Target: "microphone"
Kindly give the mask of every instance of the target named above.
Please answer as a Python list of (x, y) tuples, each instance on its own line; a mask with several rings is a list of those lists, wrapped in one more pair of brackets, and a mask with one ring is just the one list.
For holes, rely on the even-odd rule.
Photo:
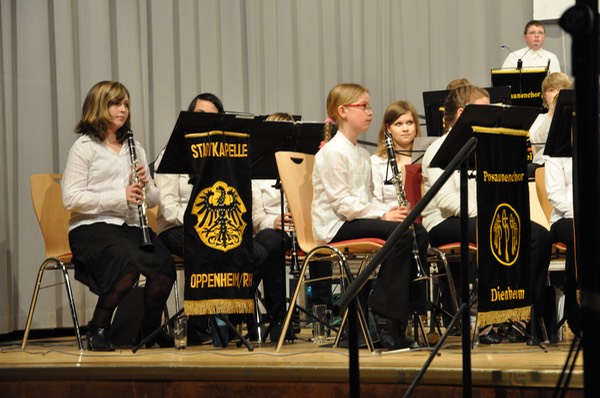
[(520, 61), (519, 58), (514, 51), (507, 46), (505, 45), (501, 45), (500, 48), (503, 49), (508, 50), (510, 53), (511, 54)]
[(537, 46), (539, 45), (534, 43), (531, 48), (530, 46), (526, 51), (522, 56), (522, 57), (518, 59), (517, 64), (517, 68), (518, 70), (522, 70), (523, 62), (522, 60), (528, 53), (534, 47), (539, 47)]

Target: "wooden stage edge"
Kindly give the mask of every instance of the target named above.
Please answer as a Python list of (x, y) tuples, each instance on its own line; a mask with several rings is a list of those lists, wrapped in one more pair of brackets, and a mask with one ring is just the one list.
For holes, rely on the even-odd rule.
[[(137, 353), (125, 348), (110, 353), (79, 351), (73, 337), (31, 340), (24, 352), (20, 348), (20, 341), (7, 342), (0, 346), (0, 392), (7, 397), (138, 397), (214, 396), (219, 397), (290, 397), (303, 396), (336, 397), (349, 395), (348, 351), (343, 348), (321, 347), (308, 341), (309, 331), (303, 330), (297, 341), (284, 345), (280, 353), (275, 353), (275, 343), (253, 343), (253, 352), (232, 342), (225, 348), (216, 348), (209, 344), (193, 346), (178, 351), (173, 348), (140, 349)], [(520, 343), (505, 343), (493, 346), (480, 346), (471, 352), (473, 397), (552, 397), (570, 352), (571, 338), (556, 345), (544, 344), (545, 349)], [(360, 349), (360, 375), (361, 397), (403, 395), (428, 359), (430, 351), (389, 352), (375, 353)], [(415, 397), (430, 396), (463, 397), (462, 353), (459, 339), (451, 338), (434, 360), (413, 393)], [(583, 397), (583, 360), (580, 352), (571, 375), (566, 397)]]

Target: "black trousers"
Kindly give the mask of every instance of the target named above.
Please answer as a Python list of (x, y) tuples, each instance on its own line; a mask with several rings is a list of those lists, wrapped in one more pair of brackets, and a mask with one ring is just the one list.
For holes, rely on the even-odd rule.
[[(398, 240), (380, 266), (378, 276), (369, 297), (369, 306), (372, 311), (383, 317), (400, 321), (408, 321), (412, 306), (420, 301), (424, 303), (423, 290), (418, 285), (411, 289), (411, 282), (416, 273), (416, 267), (413, 256), (413, 247), (414, 239), (411, 231), (407, 230)], [(375, 219), (358, 219), (351, 221), (345, 222), (332, 240), (332, 242), (362, 238), (377, 238), (387, 240), (400, 224), (396, 222), (386, 221)], [(415, 228), (417, 246), (422, 264), (426, 264), (426, 255), (429, 242), (427, 233), (421, 224), (413, 224)]]
[[(285, 263), (285, 254), (291, 245), (291, 240), (288, 234), (282, 230), (270, 229), (265, 229), (256, 234), (254, 238), (256, 252), (258, 243), (264, 250), (263, 259), (256, 264), (253, 283), (257, 287), (262, 280), (264, 290), (265, 306), (267, 311), (276, 319), (282, 320), (285, 309), (285, 287), (284, 283)], [(277, 314), (272, 313), (273, 309), (280, 303), (282, 304)]]
[[(565, 316), (570, 316), (578, 305), (577, 303), (576, 292), (578, 286), (577, 281), (577, 273), (574, 255), (574, 244), (575, 246), (573, 218), (562, 218), (551, 225), (551, 235), (554, 242), (563, 242), (567, 247), (565, 263)], [(568, 324), (574, 324), (573, 319)]]

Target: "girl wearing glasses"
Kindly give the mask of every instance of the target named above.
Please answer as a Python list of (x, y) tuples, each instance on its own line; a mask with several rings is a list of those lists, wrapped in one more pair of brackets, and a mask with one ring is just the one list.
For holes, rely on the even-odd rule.
[[(359, 84), (337, 84), (331, 90), (327, 98), (327, 118), (336, 123), (339, 131), (331, 138), (332, 122), (327, 122), (324, 131), (326, 144), (316, 153), (313, 175), (313, 200), (312, 207), (313, 233), (320, 244), (359, 238), (374, 238), (387, 239), (407, 216), (408, 208), (399, 206), (387, 207), (374, 197), (370, 155), (366, 150), (358, 145), (358, 137), (369, 129), (373, 114), (368, 90)], [(409, 315), (411, 271), (414, 267), (412, 253), (413, 235), (408, 231), (400, 237), (397, 244), (382, 264), (368, 303), (374, 317), (376, 329), (381, 343), (385, 348), (396, 349), (419, 346), (405, 335)], [(426, 253), (428, 242), (426, 234), (418, 224), (414, 226), (423, 233), (417, 233), (419, 252)]]

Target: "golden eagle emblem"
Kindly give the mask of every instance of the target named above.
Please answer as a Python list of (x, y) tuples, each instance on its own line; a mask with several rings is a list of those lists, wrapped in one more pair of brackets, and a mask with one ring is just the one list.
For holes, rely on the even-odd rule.
[(512, 266), (518, 258), (521, 244), (521, 222), (518, 213), (509, 204), (503, 203), (496, 208), (490, 228), (490, 241), (491, 251), (498, 262), (506, 266)]
[(202, 242), (211, 248), (225, 252), (236, 248), (242, 243), (243, 233), (247, 224), (242, 217), (246, 212), (246, 208), (240, 196), (235, 188), (227, 185), (224, 181), (217, 181), (213, 186), (203, 189), (197, 196), (194, 201), (192, 211), (197, 217), (197, 222), (194, 227), (198, 235)]

